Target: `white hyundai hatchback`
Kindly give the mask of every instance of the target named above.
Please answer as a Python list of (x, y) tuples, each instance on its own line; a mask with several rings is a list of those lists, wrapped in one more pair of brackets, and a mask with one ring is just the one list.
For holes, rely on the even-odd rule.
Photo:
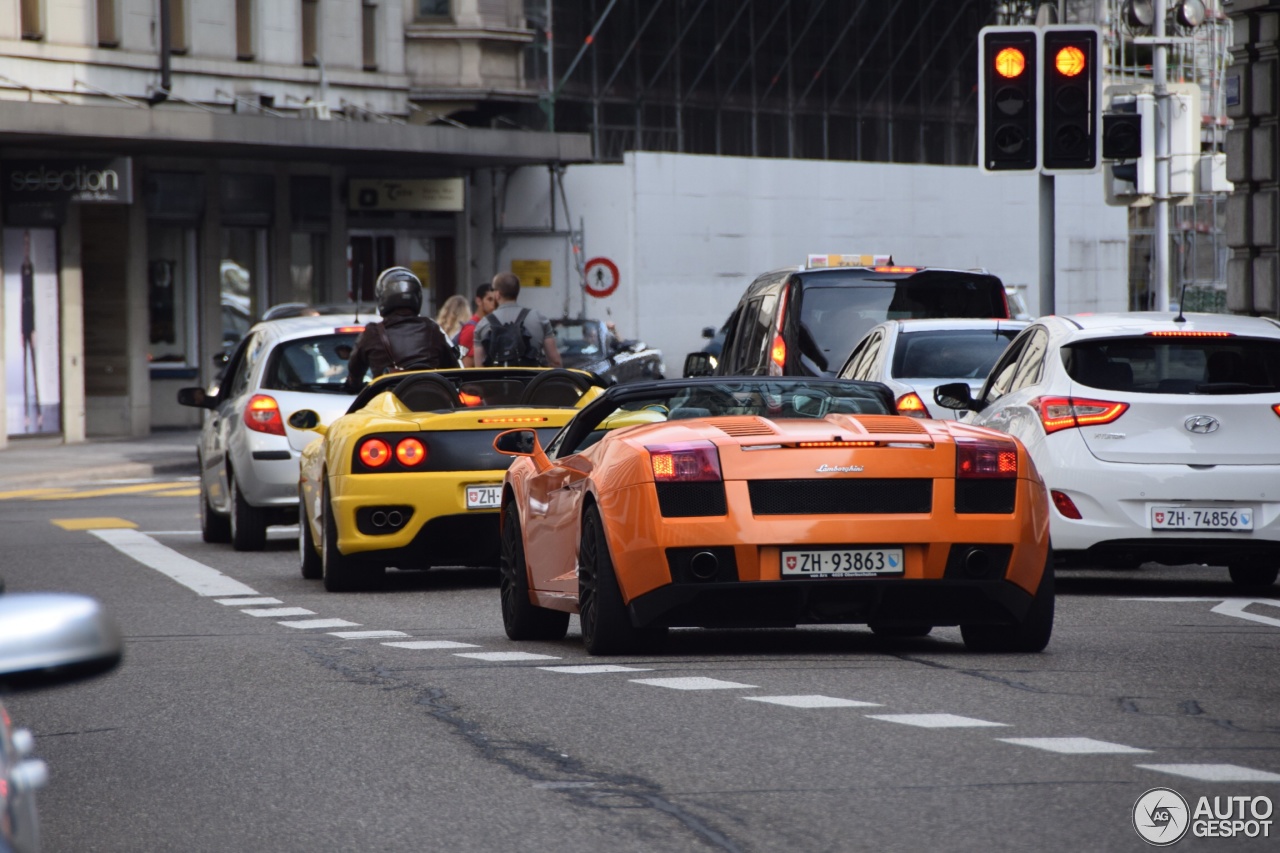
[(363, 326), (356, 316), (324, 315), (264, 321), (255, 325), (231, 354), (218, 389), (186, 388), (178, 392), (179, 403), (208, 409), (199, 440), (200, 497), (199, 502), (203, 540), (207, 542), (231, 542), (236, 551), (260, 550), (265, 546), (267, 526), (297, 523), (299, 459), (302, 450), (317, 437), (313, 432), (295, 430), (287, 424), (288, 416), (299, 409), (315, 410), (325, 424), (345, 413), (355, 397), (342, 389), (347, 373), (347, 359)]
[(972, 410), (969, 422), (1015, 435), (1024, 443), (1050, 491), (1052, 548), (1059, 557), (1120, 567), (1152, 562), (1174, 565), (1197, 563), (1228, 566), (1231, 579), (1242, 587), (1259, 588), (1273, 584), (1280, 569), (1280, 322), (1264, 317), (1144, 312), (1043, 317), (1024, 330), (1001, 356), (975, 399), (967, 384), (956, 383), (935, 388), (935, 400), (948, 408)]

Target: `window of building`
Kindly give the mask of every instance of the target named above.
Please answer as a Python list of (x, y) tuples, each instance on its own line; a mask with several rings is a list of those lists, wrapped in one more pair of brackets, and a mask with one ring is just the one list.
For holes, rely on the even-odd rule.
[(182, 225), (151, 222), (148, 235), (148, 251), (149, 361), (153, 368), (196, 366), (196, 303), (197, 237), (195, 228)]
[(119, 43), (119, 13), (117, 0), (96, 0), (96, 21), (98, 46), (103, 47), (117, 47)]
[(432, 19), (447, 18), (451, 16), (451, 0), (416, 0), (416, 19)]
[(377, 45), (377, 5), (366, 0), (362, 5), (363, 66), (364, 70), (371, 71), (377, 70), (378, 66)]
[(43, 0), (21, 0), (20, 6), (21, 24), (21, 34), (23, 39), (32, 40), (40, 40), (44, 38)]
[(301, 0), (301, 15), (302, 61), (304, 65), (313, 66), (317, 65), (318, 31), (318, 0)]
[(243, 61), (250, 61), (255, 58), (254, 39), (254, 0), (236, 0), (235, 10), (236, 16), (236, 45), (237, 59)]
[(187, 26), (186, 6), (187, 0), (165, 0), (168, 2), (170, 34), (170, 52), (174, 54), (185, 54), (189, 48), (189, 42)]

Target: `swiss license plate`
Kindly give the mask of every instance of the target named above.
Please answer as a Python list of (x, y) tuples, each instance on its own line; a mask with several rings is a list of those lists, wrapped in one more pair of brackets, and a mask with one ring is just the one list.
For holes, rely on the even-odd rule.
[(1157, 530), (1225, 530), (1229, 531), (1253, 529), (1253, 509), (1245, 507), (1152, 506), (1150, 512), (1151, 528)]
[(807, 550), (782, 550), (781, 555), (781, 576), (798, 576), (823, 578), (880, 575), (895, 575), (903, 573), (903, 549), (811, 549)]
[(501, 484), (474, 484), (466, 486), (466, 509), (495, 509), (500, 506), (501, 492), (502, 488)]

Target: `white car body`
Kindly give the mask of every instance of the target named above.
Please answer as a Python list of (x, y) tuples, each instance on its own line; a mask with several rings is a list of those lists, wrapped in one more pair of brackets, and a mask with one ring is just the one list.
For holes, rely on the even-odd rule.
[[(968, 422), (1014, 435), (1024, 443), (1052, 495), (1051, 532), (1055, 554), (1129, 567), (1148, 561), (1174, 565), (1201, 563), (1230, 566), (1232, 579), (1245, 586), (1264, 586), (1274, 582), (1280, 561), (1280, 321), (1244, 316), (1187, 314), (1180, 322), (1167, 312), (1048, 316), (1033, 322), (1004, 353), (971, 406), (978, 409)], [(1066, 414), (1058, 429), (1051, 416)], [(1070, 400), (1066, 407), (1046, 400)], [(1222, 374), (1221, 364), (1238, 373)], [(1088, 383), (1072, 376), (1093, 376)]]
[[(853, 349), (849, 359), (838, 375), (843, 378), (882, 382), (892, 390), (901, 414), (939, 419), (958, 419), (959, 413), (941, 406), (933, 400), (933, 389), (939, 385), (959, 381), (967, 381), (975, 398), (993, 364), (1009, 341), (1029, 324), (1025, 321), (1005, 319), (913, 319), (885, 321), (872, 328)], [(938, 357), (964, 345), (967, 351), (938, 365)], [(908, 408), (902, 404), (913, 393), (924, 406), (924, 411)], [(967, 339), (972, 337), (980, 345), (967, 348)]]

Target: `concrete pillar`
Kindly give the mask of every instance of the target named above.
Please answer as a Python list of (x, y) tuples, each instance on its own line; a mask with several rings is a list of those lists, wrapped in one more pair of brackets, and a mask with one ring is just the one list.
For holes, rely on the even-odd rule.
[(65, 443), (82, 443), (86, 437), (86, 410), (84, 356), (84, 298), (81, 248), (80, 205), (69, 205), (67, 219), (60, 233), (60, 262), (61, 276), (60, 299), (60, 338), (62, 429)]

